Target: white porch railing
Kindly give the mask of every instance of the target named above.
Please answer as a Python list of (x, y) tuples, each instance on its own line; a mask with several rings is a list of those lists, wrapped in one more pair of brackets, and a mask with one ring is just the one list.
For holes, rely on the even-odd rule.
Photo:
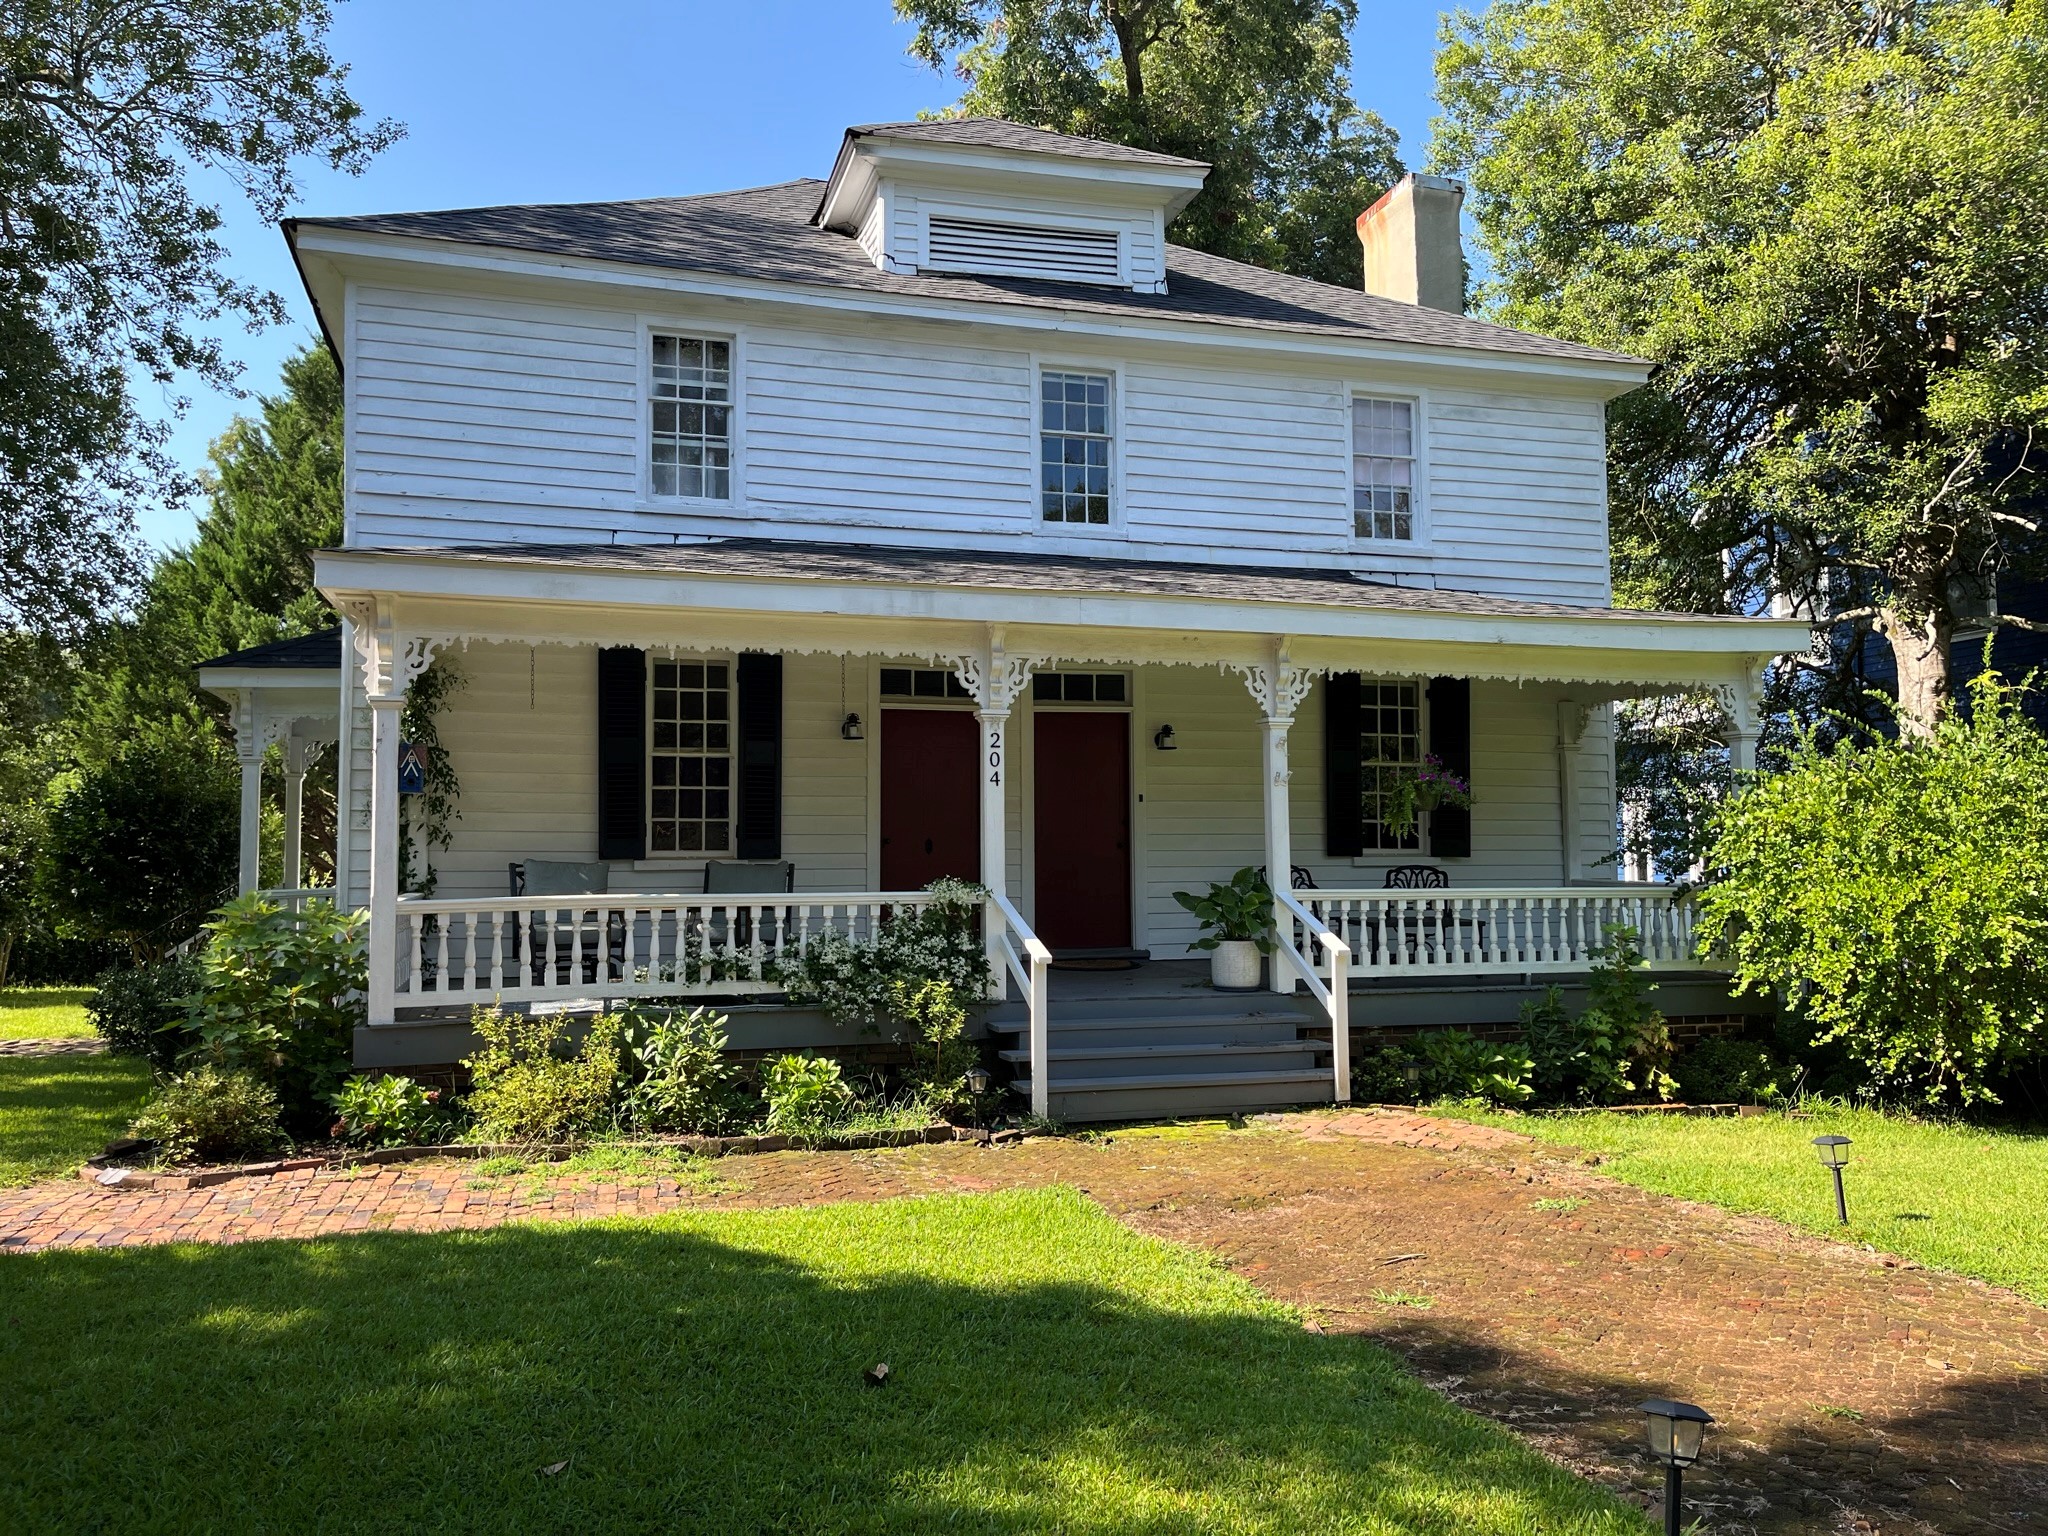
[(309, 900), (319, 899), (334, 903), (338, 892), (332, 887), (263, 888), (256, 893), (263, 898), (295, 914), (301, 911)]
[(815, 937), (830, 932), (856, 940), (870, 939), (893, 916), (920, 910), (932, 899), (924, 892), (717, 897), (665, 894), (548, 895), (485, 899), (400, 899), (397, 905), (396, 1006), (410, 1007), (491, 1001), (547, 1003), (596, 998), (738, 996), (779, 992), (782, 969)]
[[(1350, 946), (1289, 890), (1276, 892), (1282, 920), (1277, 927), (1278, 947), (1274, 958), (1276, 969), (1283, 961), (1323, 1006), (1330, 1020), (1335, 1101), (1341, 1104), (1350, 1100), (1350, 1044), (1348, 1014)], [(1327, 983), (1320, 961), (1327, 959)]]
[[(996, 892), (989, 897), (987, 926), (1006, 969), (1018, 982), (1028, 1009), (1028, 1046), (1031, 1074), (1031, 1113), (1043, 1119), (1049, 1108), (1048, 970), (1052, 957), (1049, 948), (1036, 936), (1006, 896)], [(999, 990), (1005, 978), (996, 977)]]
[(1350, 945), (1356, 971), (1366, 974), (1411, 973), (1460, 974), (1569, 972), (1587, 969), (1612, 928), (1625, 925), (1636, 930), (1645, 962), (1658, 969), (1697, 969), (1706, 963), (1696, 954), (1696, 910), (1691, 898), (1654, 885), (1616, 888), (1363, 890), (1314, 890), (1297, 893), (1307, 909)]

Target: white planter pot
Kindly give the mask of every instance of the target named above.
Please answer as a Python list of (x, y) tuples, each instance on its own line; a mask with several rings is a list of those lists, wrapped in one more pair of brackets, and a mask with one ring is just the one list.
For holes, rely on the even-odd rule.
[(1247, 940), (1224, 940), (1211, 952), (1212, 984), (1218, 990), (1256, 990), (1261, 978), (1261, 956), (1257, 944)]

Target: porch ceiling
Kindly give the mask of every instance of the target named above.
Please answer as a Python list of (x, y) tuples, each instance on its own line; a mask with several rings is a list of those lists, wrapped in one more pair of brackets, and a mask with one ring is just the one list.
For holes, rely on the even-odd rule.
[(1009, 653), (1052, 661), (1238, 665), (1263, 663), (1282, 637), (1301, 671), (1357, 670), (1586, 683), (1609, 691), (1722, 685), (1747, 679), (1770, 657), (1807, 648), (1811, 629), (1800, 621), (1646, 612), (1534, 602), (1477, 593), (1396, 587), (1344, 573), (734, 539), (670, 545), (493, 545), (328, 551), (317, 557), (316, 584), (337, 606), (384, 602), (397, 629), (435, 639), (918, 656), (979, 650), (999, 624)]

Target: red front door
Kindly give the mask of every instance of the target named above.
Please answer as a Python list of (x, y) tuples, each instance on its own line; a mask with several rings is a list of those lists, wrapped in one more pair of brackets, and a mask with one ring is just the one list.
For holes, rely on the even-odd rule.
[(881, 889), (892, 891), (918, 890), (944, 875), (972, 881), (979, 878), (979, 788), (976, 775), (978, 736), (975, 715), (962, 711), (886, 709), (881, 712)]
[(1035, 927), (1049, 947), (1056, 951), (1129, 949), (1131, 942), (1129, 716), (1122, 712), (1043, 711), (1034, 715), (1035, 830), (1034, 835)]

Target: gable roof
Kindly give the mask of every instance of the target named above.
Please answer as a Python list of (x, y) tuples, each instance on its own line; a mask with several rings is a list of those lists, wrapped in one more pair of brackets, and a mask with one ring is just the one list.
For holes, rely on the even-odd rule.
[(1002, 119), (983, 116), (870, 124), (847, 129), (848, 138), (879, 137), (959, 146), (1056, 154), (1084, 158), (1190, 169), (1208, 169), (1208, 162), (1140, 149), (1091, 138), (1068, 135), (1019, 124)]
[(301, 636), (286, 638), (219, 656), (198, 664), (197, 670), (236, 668), (316, 669), (339, 670), (342, 664), (341, 629), (336, 627)]
[(1325, 337), (1400, 343), (1568, 361), (1647, 366), (1640, 359), (1268, 270), (1178, 246), (1168, 246), (1169, 293), (1154, 294), (1035, 279), (937, 273), (895, 274), (878, 270), (853, 238), (818, 228), (811, 220), (826, 183), (809, 178), (771, 186), (718, 194), (597, 203), (507, 206), (283, 221), (295, 249), (300, 228), (331, 228), (911, 298), (1057, 310), (1131, 320), (1156, 318)]

